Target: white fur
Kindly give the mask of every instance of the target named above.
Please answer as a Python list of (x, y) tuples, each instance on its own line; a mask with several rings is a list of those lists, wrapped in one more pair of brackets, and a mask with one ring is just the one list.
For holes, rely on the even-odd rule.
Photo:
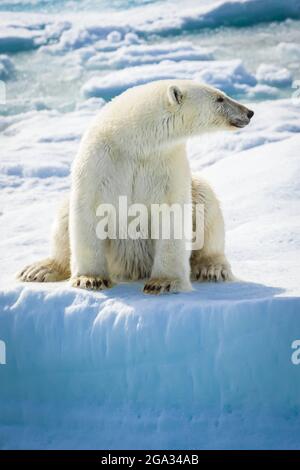
[[(232, 100), (219, 91), (207, 86), (184, 80), (166, 80), (132, 88), (113, 100), (102, 109), (84, 136), (73, 165), (70, 202), (65, 203), (59, 215), (53, 237), (52, 258), (24, 269), (20, 277), (25, 281), (59, 280), (71, 276), (73, 285), (86, 288), (103, 288), (111, 286), (111, 279), (123, 278), (130, 279), (151, 278), (146, 283), (145, 292), (150, 293), (185, 291), (191, 289), (190, 278), (205, 280), (224, 280), (232, 278), (230, 267), (224, 255), (224, 223), (218, 202), (210, 186), (199, 177), (192, 177), (186, 153), (185, 144), (188, 137), (210, 131), (245, 126), (249, 121), (247, 108)], [(185, 240), (100, 240), (96, 234), (97, 217), (96, 210), (100, 203), (109, 203), (117, 207), (119, 195), (127, 196), (128, 204), (142, 203), (150, 207), (152, 203), (184, 204), (201, 202), (205, 205), (205, 239), (203, 249), (190, 253), (186, 248)]]

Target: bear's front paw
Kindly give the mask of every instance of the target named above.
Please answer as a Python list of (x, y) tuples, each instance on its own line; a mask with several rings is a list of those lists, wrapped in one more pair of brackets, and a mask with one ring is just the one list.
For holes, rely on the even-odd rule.
[(173, 293), (175, 293), (186, 290), (182, 288), (180, 280), (153, 278), (146, 282), (146, 283), (143, 290), (144, 293), (154, 295)]
[(71, 279), (71, 285), (74, 287), (91, 290), (102, 290), (110, 288), (113, 286), (112, 282), (110, 279), (101, 277), (99, 276), (79, 276)]

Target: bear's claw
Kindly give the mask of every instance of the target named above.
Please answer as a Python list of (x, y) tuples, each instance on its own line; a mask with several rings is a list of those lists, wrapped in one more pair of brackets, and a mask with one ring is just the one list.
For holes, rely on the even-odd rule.
[(68, 278), (68, 273), (63, 272), (59, 270), (55, 263), (51, 260), (43, 260), (43, 261), (31, 264), (25, 267), (21, 272), (17, 274), (17, 279), (23, 282), (54, 282), (63, 280)]
[(111, 280), (97, 276), (78, 276), (80, 277), (73, 278), (71, 281), (71, 285), (78, 288), (92, 290), (102, 290), (110, 288), (114, 285), (113, 284)]
[(198, 281), (203, 282), (207, 281), (212, 282), (233, 281), (234, 277), (231, 270), (230, 265), (226, 263), (218, 263), (216, 264), (207, 264), (209, 265), (202, 264), (198, 266), (193, 268), (192, 273), (192, 279)]
[(151, 280), (147, 281), (142, 291), (146, 294), (155, 295), (173, 293), (179, 292), (179, 282), (175, 280), (165, 279), (149, 279)]

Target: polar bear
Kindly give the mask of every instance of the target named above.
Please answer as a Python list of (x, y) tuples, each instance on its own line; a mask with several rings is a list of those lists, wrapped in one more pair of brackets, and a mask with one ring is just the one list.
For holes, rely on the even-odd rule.
[[(74, 287), (97, 290), (111, 288), (117, 279), (145, 280), (144, 293), (157, 294), (191, 290), (191, 280), (232, 280), (233, 276), (224, 252), (224, 223), (219, 203), (209, 184), (199, 176), (191, 174), (186, 152), (186, 141), (190, 137), (218, 130), (242, 128), (248, 124), (254, 113), (219, 90), (190, 80), (162, 80), (128, 89), (103, 107), (83, 137), (72, 168), (70, 197), (64, 202), (55, 221), (52, 240), (52, 252), (50, 258), (33, 264), (23, 269), (19, 276), (22, 281), (48, 282), (69, 279)], [(186, 244), (187, 236), (166, 239), (162, 237), (133, 239), (115, 238), (98, 238), (97, 233), (97, 207), (103, 203), (117, 206), (120, 195), (126, 196), (131, 204), (138, 203), (148, 206), (155, 204), (204, 205), (204, 242), (201, 248), (191, 251)], [(193, 211), (191, 226), (196, 221)]]

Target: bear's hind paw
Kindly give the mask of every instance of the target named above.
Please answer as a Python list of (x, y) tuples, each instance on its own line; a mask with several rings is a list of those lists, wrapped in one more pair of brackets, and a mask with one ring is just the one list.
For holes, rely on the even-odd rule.
[(192, 280), (203, 282), (207, 281), (212, 282), (217, 282), (232, 281), (234, 280), (234, 276), (232, 272), (229, 264), (225, 262), (226, 263), (206, 264), (204, 263), (192, 269)]
[(16, 275), (18, 280), (24, 282), (54, 282), (63, 280), (68, 279), (69, 273), (59, 270), (57, 266), (54, 261), (50, 260), (44, 260), (27, 266), (20, 272)]

